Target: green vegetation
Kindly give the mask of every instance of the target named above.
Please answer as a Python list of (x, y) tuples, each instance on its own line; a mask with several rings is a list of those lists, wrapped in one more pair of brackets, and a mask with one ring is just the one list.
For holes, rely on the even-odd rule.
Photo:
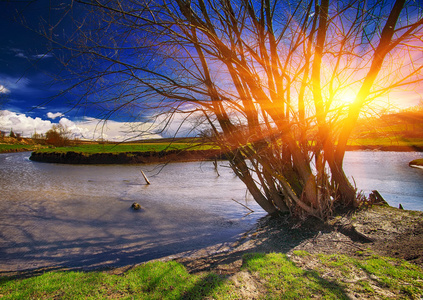
[(413, 147), (423, 147), (423, 138), (408, 138), (400, 136), (396, 136), (392, 135), (394, 136), (384, 137), (362, 138), (356, 138), (349, 141), (348, 145), (357, 146), (379, 146), (383, 147), (390, 146)]
[(329, 299), (347, 299), (342, 289), (337, 284), (321, 278), (319, 273), (314, 270), (304, 270), (299, 267), (284, 254), (277, 253), (265, 254), (258, 254), (246, 255), (244, 267), (249, 271), (258, 276), (264, 283), (265, 290), (268, 296), (267, 299), (307, 299), (320, 296)]
[(40, 150), (40, 152), (50, 152), (63, 153), (71, 151), (79, 153), (84, 153), (88, 154), (97, 153), (115, 153), (138, 152), (156, 151), (173, 150), (204, 150), (215, 149), (214, 146), (200, 144), (178, 143), (174, 143), (170, 144), (165, 142), (161, 143), (149, 143), (133, 143), (111, 144), (85, 144), (69, 147), (64, 147), (48, 148)]
[(0, 295), (5, 299), (38, 299), (42, 298), (49, 299), (81, 299), (126, 298), (136, 297), (138, 299), (177, 299), (181, 297), (188, 299), (201, 299), (205, 296), (211, 296), (224, 299), (224, 295), (230, 293), (229, 284), (224, 282), (222, 278), (214, 274), (190, 275), (182, 265), (172, 261), (167, 263), (161, 262), (150, 262), (130, 270), (121, 276), (109, 274), (102, 272), (49, 272), (37, 277), (13, 280), (5, 278), (0, 281)]
[(345, 287), (349, 285), (349, 289), (356, 293), (365, 293), (371, 297), (375, 297), (381, 288), (385, 289), (386, 298), (419, 298), (423, 292), (423, 270), (419, 267), (415, 265), (399, 259), (370, 255), (361, 259), (353, 258), (343, 255), (318, 255), (318, 264), (317, 269), (324, 270), (331, 273), (334, 278), (340, 278), (340, 285)]
[[(312, 298), (337, 299), (348, 299), (351, 293), (360, 298), (419, 298), (423, 293), (423, 270), (419, 267), (402, 260), (373, 255), (353, 257), (342, 255), (316, 255), (301, 251), (290, 256), (278, 253), (262, 254), (248, 254), (244, 256), (244, 262), (240, 272), (230, 277), (207, 272), (199, 274), (189, 274), (183, 265), (176, 262), (150, 262), (133, 268), (120, 276), (104, 272), (76, 272), (72, 271), (48, 272), (43, 275), (24, 279), (4, 278), (0, 279), (0, 298), (5, 299), (49, 299), (53, 298), (68, 299), (114, 299), (118, 298), (131, 299), (231, 299), (249, 298), (245, 293), (244, 286), (255, 286), (255, 291), (248, 291), (263, 299), (307, 299)], [(249, 275), (240, 276), (241, 273)]]
[(39, 145), (35, 145), (17, 144), (0, 144), (0, 153), (11, 152), (30, 151), (38, 150), (40, 147)]

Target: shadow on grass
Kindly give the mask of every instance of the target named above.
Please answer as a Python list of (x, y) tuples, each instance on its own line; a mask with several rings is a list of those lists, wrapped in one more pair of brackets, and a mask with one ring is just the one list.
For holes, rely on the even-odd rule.
[(259, 277), (262, 281), (267, 292), (272, 298), (279, 299), (295, 299), (319, 297), (323, 297), (326, 299), (349, 299), (343, 287), (335, 282), (327, 280), (321, 277), (318, 272), (311, 270), (304, 270), (299, 267), (284, 254), (280, 253), (271, 253), (267, 254), (261, 253), (252, 253), (244, 256), (243, 268)]
[(226, 279), (214, 274), (210, 273), (200, 280), (192, 287), (186, 291), (182, 293), (178, 299), (184, 300), (189, 299), (204, 299), (212, 295), (225, 283)]

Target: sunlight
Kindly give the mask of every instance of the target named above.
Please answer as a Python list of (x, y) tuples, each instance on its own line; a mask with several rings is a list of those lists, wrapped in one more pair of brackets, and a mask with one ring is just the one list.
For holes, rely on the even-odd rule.
[(335, 97), (335, 101), (339, 103), (341, 105), (348, 105), (353, 103), (356, 97), (356, 92), (350, 87), (346, 87), (338, 93), (339, 94)]

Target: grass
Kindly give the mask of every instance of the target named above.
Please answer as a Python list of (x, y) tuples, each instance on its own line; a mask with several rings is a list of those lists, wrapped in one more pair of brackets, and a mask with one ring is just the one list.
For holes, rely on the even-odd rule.
[(30, 145), (12, 144), (0, 144), (0, 153), (6, 152), (25, 151), (31, 151), (39, 149), (41, 147), (38, 145)]
[(169, 145), (169, 143), (134, 143), (128, 144), (91, 144), (81, 145), (69, 147), (65, 147), (47, 148), (39, 150), (39, 152), (51, 152), (62, 153), (71, 151), (81, 153), (91, 154), (96, 153), (116, 153), (139, 152), (155, 151), (174, 150), (207, 150), (214, 149), (214, 147), (209, 145), (196, 144), (180, 143), (173, 143)]
[(349, 140), (348, 145), (356, 146), (354, 145), (363, 146), (394, 146), (411, 147), (415, 146), (419, 147), (423, 147), (423, 138), (407, 138), (399, 136), (394, 136), (390, 137), (368, 138), (358, 138)]
[(221, 299), (229, 292), (229, 284), (220, 277), (214, 274), (194, 275), (189, 274), (181, 264), (172, 261), (167, 263), (161, 262), (150, 262), (130, 270), (122, 275), (114, 275), (102, 272), (49, 272), (37, 277), (25, 279), (11, 279), (3, 278), (0, 282), (0, 298), (5, 299), (103, 299), (108, 298), (165, 299), (202, 299), (206, 296), (217, 297)]
[(323, 297), (327, 299), (348, 299), (342, 289), (335, 283), (326, 280), (319, 276), (318, 272), (311, 270), (304, 270), (299, 267), (284, 254), (277, 253), (265, 254), (258, 253), (246, 256), (245, 268), (249, 271), (257, 274), (264, 283), (266, 289), (267, 299), (309, 299), (315, 297)]
[[(402, 260), (373, 255), (358, 257), (351, 257), (343, 255), (316, 255), (303, 251), (294, 253), (292, 257), (279, 253), (257, 253), (245, 255), (242, 270), (261, 286), (260, 295), (262, 299), (308, 299), (312, 298), (329, 299), (348, 299), (351, 293), (360, 298), (396, 298), (419, 299), (423, 294), (423, 270), (417, 266)], [(167, 262), (150, 262), (133, 268), (120, 276), (98, 271), (92, 272), (76, 272), (72, 271), (48, 272), (43, 275), (24, 279), (8, 278), (0, 278), (0, 298), (5, 299), (151, 299), (239, 299), (245, 297), (241, 290), (229, 277), (208, 272), (197, 274), (189, 274), (183, 265), (173, 261)]]

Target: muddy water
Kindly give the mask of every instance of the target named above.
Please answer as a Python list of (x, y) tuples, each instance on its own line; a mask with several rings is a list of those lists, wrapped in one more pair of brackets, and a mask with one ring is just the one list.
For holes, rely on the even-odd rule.
[[(265, 214), (246, 193), (245, 187), (221, 161), (218, 177), (211, 162), (173, 163), (162, 168), (156, 165), (103, 165), (93, 166), (49, 164), (28, 161), (29, 153), (0, 154), (0, 271), (8, 271), (53, 266), (83, 267), (87, 268), (126, 265), (235, 240)], [(400, 203), (407, 209), (423, 210), (423, 170), (407, 167), (410, 160), (423, 157), (421, 153), (369, 152), (348, 152), (345, 161), (345, 169), (348, 175), (354, 178), (358, 188), (367, 194), (373, 189), (377, 189), (391, 205), (396, 206)], [(133, 202), (139, 202), (143, 208), (140, 212), (129, 209)], [(153, 184), (146, 185), (140, 172), (141, 168)], [(250, 214), (246, 208), (235, 203), (233, 199), (245, 204), (256, 212)]]

